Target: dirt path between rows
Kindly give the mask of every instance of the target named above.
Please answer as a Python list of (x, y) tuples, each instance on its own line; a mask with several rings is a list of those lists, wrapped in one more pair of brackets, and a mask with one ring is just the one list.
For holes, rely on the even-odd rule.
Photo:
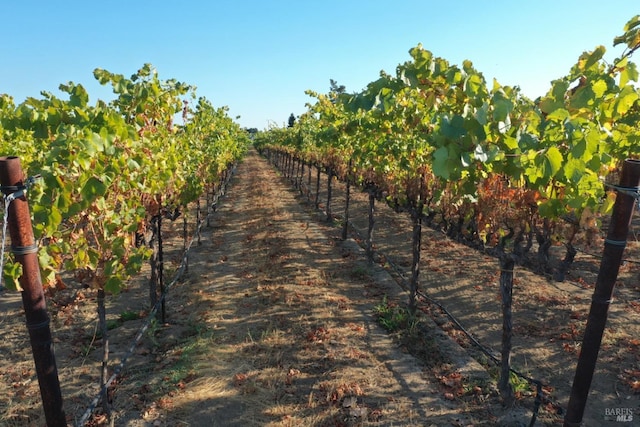
[[(145, 319), (148, 295), (145, 270), (124, 293), (108, 299), (111, 358), (114, 367), (127, 354), (127, 366), (109, 392), (117, 427), (172, 426), (528, 426), (532, 413), (534, 392), (527, 384), (518, 384), (519, 405), (515, 409), (503, 410), (495, 391), (495, 371), (440, 311), (431, 306), (409, 342), (400, 340), (377, 325), (376, 314), (382, 307), (392, 311), (407, 300), (382, 257), (379, 264), (369, 263), (355, 239), (340, 240), (337, 223), (327, 224), (320, 212), (252, 150), (238, 167), (227, 191), (203, 229), (202, 241), (190, 251), (188, 274), (168, 294), (166, 323), (154, 322), (131, 356), (126, 349)], [(515, 328), (514, 366), (549, 385), (547, 392), (562, 405), (566, 405), (582, 328), (594, 277), (593, 263), (579, 257), (573, 281), (561, 285), (519, 270), (515, 293)], [(422, 287), (446, 306), (490, 349), (499, 350), (500, 324), (496, 261), (446, 239), (441, 233), (426, 230), (423, 248)], [(50, 299), (58, 364), (69, 425), (76, 423), (97, 393), (101, 340), (96, 334), (95, 295), (71, 286)], [(624, 303), (614, 307), (585, 421), (586, 426), (619, 425), (604, 414), (610, 408), (630, 408), (638, 412), (640, 397), (631, 386), (640, 369), (637, 268), (632, 264), (624, 267), (617, 296)], [(0, 292), (0, 380), (9, 392), (0, 397), (0, 426), (15, 427), (45, 425), (17, 294)], [(408, 219), (380, 207), (374, 236), (377, 250), (392, 259), (400, 270), (409, 268), (410, 242)], [(181, 220), (171, 224), (165, 239), (167, 278), (178, 268), (183, 248)], [(366, 228), (366, 195), (355, 193), (351, 217), (356, 228)], [(556, 425), (561, 418), (554, 406), (544, 404), (537, 425)], [(338, 184), (334, 190), (334, 211), (343, 207), (344, 188)], [(99, 408), (86, 425), (106, 425), (106, 418)], [(485, 366), (476, 363), (453, 339), (457, 340)], [(320, 200), (326, 200), (326, 189), (320, 188)]]
[[(213, 226), (190, 259), (190, 282), (185, 289), (195, 290), (190, 303), (209, 341), (208, 350), (194, 357), (194, 378), (162, 408), (150, 412), (145, 419), (168, 425), (213, 426), (285, 425), (290, 426), (403, 425), (481, 425), (497, 419), (491, 408), (448, 400), (436, 378), (424, 373), (419, 362), (400, 348), (375, 322), (374, 307), (388, 294), (391, 299), (399, 297), (399, 289), (386, 273), (367, 262), (355, 241), (342, 242), (337, 237), (335, 227), (323, 226), (318, 215), (308, 208), (264, 160), (251, 152), (239, 167), (222, 204), (212, 219)], [(142, 425), (131, 421), (130, 426)]]

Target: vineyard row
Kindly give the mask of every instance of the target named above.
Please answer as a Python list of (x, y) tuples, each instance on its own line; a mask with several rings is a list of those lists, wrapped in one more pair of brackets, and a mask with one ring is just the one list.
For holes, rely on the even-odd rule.
[[(162, 80), (151, 64), (146, 64), (130, 77), (100, 69), (93, 72), (100, 84), (112, 86), (114, 98), (110, 103), (98, 99), (92, 106), (85, 88), (71, 82), (59, 86), (63, 99), (47, 92), (16, 105), (10, 95), (0, 95), (0, 149), (7, 159), (18, 157), (25, 176), (39, 174), (40, 180), (28, 190), (29, 216), (33, 225), (33, 234), (26, 246), (36, 248), (39, 273), (35, 286), (23, 269), (19, 252), (10, 253), (2, 269), (4, 282), (10, 290), (48, 289), (50, 293), (69, 287), (96, 290), (100, 325), (104, 348), (100, 387), (104, 392), (109, 375), (109, 359), (105, 305), (106, 297), (126, 289), (129, 278), (138, 273), (146, 261), (150, 262), (149, 305), (154, 308), (164, 290), (162, 239), (162, 220), (184, 216), (185, 225), (189, 207), (204, 194), (215, 194), (233, 166), (244, 153), (249, 142), (249, 134), (228, 116), (226, 107), (215, 108), (205, 97), (197, 97), (195, 87), (174, 79)], [(48, 366), (50, 390), (42, 395), (48, 425), (66, 425), (55, 366)], [(49, 325), (46, 307), (37, 307), (38, 326), (30, 323), (29, 311), (25, 305), (29, 330)], [(26, 178), (17, 175), (14, 182), (2, 184), (5, 198), (10, 196), (12, 186), (21, 186)], [(12, 202), (8, 209), (9, 218), (15, 217), (17, 202)], [(101, 398), (106, 412), (110, 413), (105, 393)], [(36, 362), (38, 378), (42, 385), (40, 365)], [(38, 345), (31, 337), (35, 356)], [(51, 353), (47, 360), (56, 362)], [(174, 123), (179, 116), (182, 124)], [(164, 298), (161, 311), (164, 316)], [(24, 193), (19, 199), (25, 201)]]
[[(256, 146), (297, 179), (302, 179), (300, 171), (304, 164), (313, 165), (327, 173), (328, 196), (326, 210), (331, 219), (331, 184), (334, 177), (369, 192), (370, 224), (367, 245), (370, 253), (374, 201), (383, 199), (395, 209), (408, 211), (413, 221), (412, 262), (409, 309), (416, 311), (422, 223), (442, 228), (450, 236), (491, 253), (499, 259), (504, 331), (500, 391), (507, 406), (513, 403), (513, 389), (509, 382), (512, 325), (511, 310), (514, 265), (527, 263), (546, 274), (551, 274), (550, 248), (564, 244), (567, 253), (552, 273), (556, 280), (563, 280), (577, 254), (576, 243), (590, 245), (599, 240), (603, 219), (612, 211), (617, 195), (611, 186), (617, 184), (627, 159), (640, 158), (640, 93), (637, 66), (630, 59), (640, 45), (640, 14), (624, 25), (624, 33), (613, 41), (625, 49), (610, 63), (604, 59), (606, 50), (603, 45), (580, 55), (568, 74), (553, 81), (546, 95), (531, 101), (516, 87), (504, 86), (494, 80), (491, 86), (469, 60), (460, 67), (434, 55), (420, 45), (410, 50), (411, 60), (397, 66), (395, 76), (384, 72), (360, 92), (350, 94), (334, 83), (327, 95), (309, 91), (316, 102), (287, 128), (273, 128), (256, 136)], [(575, 404), (573, 395), (567, 422), (580, 422), (585, 401)], [(640, 189), (633, 178), (628, 190), (636, 197)], [(622, 246), (625, 240), (607, 238), (604, 243)], [(533, 263), (529, 254), (535, 246), (538, 252)], [(348, 197), (344, 220), (348, 223)]]

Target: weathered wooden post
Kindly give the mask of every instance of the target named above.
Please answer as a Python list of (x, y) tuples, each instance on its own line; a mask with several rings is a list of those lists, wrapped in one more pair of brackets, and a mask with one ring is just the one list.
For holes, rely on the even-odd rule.
[[(615, 284), (618, 274), (634, 208), (635, 198), (626, 192), (618, 191), (605, 243), (599, 272), (596, 283), (584, 336), (572, 387), (570, 398), (564, 422), (565, 427), (577, 426), (581, 425), (602, 339)], [(640, 160), (625, 160), (619, 185), (620, 189), (627, 189), (637, 192), (640, 184)]]
[(34, 237), (28, 203), (25, 196), (24, 176), (19, 158), (15, 157), (0, 157), (0, 183), (4, 197), (16, 197), (11, 202), (8, 208), (8, 227), (11, 240), (11, 249), (16, 259), (22, 266), (23, 273), (19, 280), (22, 291), (22, 298), (26, 321), (40, 389), (47, 426), (52, 427), (67, 426), (66, 419), (63, 409), (63, 401), (55, 359), (50, 325), (41, 278), (37, 254), (37, 245)]

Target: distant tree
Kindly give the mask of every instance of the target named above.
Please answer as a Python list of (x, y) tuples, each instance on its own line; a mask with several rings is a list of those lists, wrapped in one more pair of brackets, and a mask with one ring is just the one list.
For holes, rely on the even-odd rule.
[(331, 92), (335, 92), (337, 94), (342, 94), (346, 92), (346, 87), (343, 85), (338, 85), (337, 81), (330, 79), (330, 90)]
[(293, 127), (295, 123), (296, 119), (293, 113), (292, 112), (288, 120), (288, 127)]
[(247, 132), (250, 139), (253, 140), (257, 134), (259, 132), (257, 128), (244, 128), (244, 131)]

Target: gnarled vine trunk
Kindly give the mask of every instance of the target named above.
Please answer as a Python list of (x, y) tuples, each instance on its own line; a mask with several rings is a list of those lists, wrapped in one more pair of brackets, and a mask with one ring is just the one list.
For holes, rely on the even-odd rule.
[(413, 225), (412, 240), (412, 262), (410, 288), (409, 307), (410, 312), (415, 316), (416, 308), (416, 299), (418, 288), (421, 243), (422, 229), (423, 204), (420, 201), (417, 206), (411, 209), (411, 216)]
[(513, 388), (510, 379), (511, 368), (510, 363), (510, 358), (512, 346), (512, 333), (513, 329), (512, 310), (513, 286), (513, 275), (515, 264), (515, 256), (502, 252), (499, 257), (500, 269), (501, 269), (500, 280), (500, 288), (502, 303), (503, 324), (502, 333), (501, 363), (500, 370), (500, 377), (498, 387), (504, 405), (510, 407), (515, 403), (515, 397)]

